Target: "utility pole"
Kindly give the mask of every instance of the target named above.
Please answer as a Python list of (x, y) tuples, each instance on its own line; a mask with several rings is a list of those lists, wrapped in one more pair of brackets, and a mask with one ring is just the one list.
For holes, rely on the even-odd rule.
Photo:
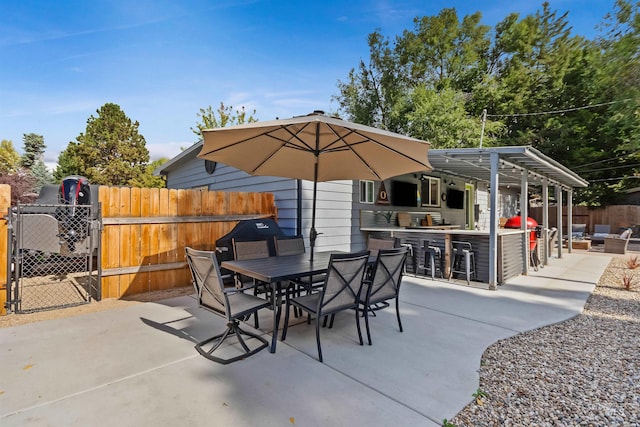
[(483, 109), (482, 116), (482, 126), (481, 131), (480, 142), (479, 147), (482, 148), (483, 142), (483, 138), (485, 127), (487, 115), (487, 110), (485, 109)]

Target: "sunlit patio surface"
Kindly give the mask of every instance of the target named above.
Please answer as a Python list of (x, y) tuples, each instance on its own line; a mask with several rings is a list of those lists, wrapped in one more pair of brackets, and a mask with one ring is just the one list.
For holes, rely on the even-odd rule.
[[(493, 291), (461, 282), (451, 282), (404, 276), (401, 292), (401, 316), (405, 332), (399, 333), (394, 306), (379, 311), (370, 319), (373, 345), (358, 345), (353, 312), (338, 314), (333, 329), (321, 329), (324, 364), (317, 361), (314, 326), (298, 318), (290, 328), (285, 342), (278, 341), (275, 355), (265, 350), (250, 358), (225, 366), (209, 361), (195, 352), (194, 343), (224, 330), (224, 320), (197, 307), (194, 297), (188, 296), (78, 316), (0, 329), (0, 424), (4, 426), (111, 426), (115, 425), (320, 426), (439, 426), (469, 403), (478, 387), (480, 360), (485, 349), (494, 342), (528, 330), (568, 319), (579, 313), (611, 258), (608, 254), (575, 251), (526, 276), (519, 277)], [(269, 335), (272, 313), (264, 310), (260, 319), (260, 330)]]

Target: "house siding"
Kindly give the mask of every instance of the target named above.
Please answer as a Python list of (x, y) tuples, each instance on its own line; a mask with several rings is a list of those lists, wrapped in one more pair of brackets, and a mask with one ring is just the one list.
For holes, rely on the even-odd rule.
[[(276, 177), (253, 176), (230, 166), (218, 164), (212, 176), (205, 171), (204, 160), (196, 157), (197, 152), (195, 151), (172, 164), (166, 171), (167, 188), (176, 188), (189, 189), (203, 187), (213, 191), (264, 192), (273, 193), (278, 212), (278, 224), (287, 235), (303, 234), (306, 243), (309, 247), (309, 231), (311, 226), (313, 199), (313, 181), (300, 181), (301, 187), (302, 212), (301, 217), (302, 230), (297, 229), (298, 205), (298, 180)], [(316, 228), (319, 234), (316, 243), (316, 251), (337, 250), (350, 251), (351, 204), (353, 188), (353, 181), (319, 182), (317, 187), (316, 220)]]
[[(497, 218), (502, 217), (509, 218), (518, 214), (519, 206), (519, 192), (515, 189), (511, 189), (501, 188), (498, 200), (498, 211)], [(477, 223), (479, 230), (489, 230), (490, 222), (490, 195), (487, 183), (479, 183), (477, 187), (476, 196), (476, 203), (479, 204), (480, 214)]]

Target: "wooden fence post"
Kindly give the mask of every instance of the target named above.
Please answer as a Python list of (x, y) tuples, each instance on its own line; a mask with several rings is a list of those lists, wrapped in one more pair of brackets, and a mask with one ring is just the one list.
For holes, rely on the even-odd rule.
[(5, 315), (7, 314), (5, 305), (6, 301), (8, 281), (7, 262), (6, 262), (8, 254), (7, 251), (7, 221), (6, 216), (8, 215), (11, 203), (11, 187), (7, 184), (0, 184), (0, 315)]

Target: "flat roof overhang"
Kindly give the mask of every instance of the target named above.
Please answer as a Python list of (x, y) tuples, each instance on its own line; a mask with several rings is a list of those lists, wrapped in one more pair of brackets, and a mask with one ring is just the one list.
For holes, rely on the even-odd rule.
[(436, 172), (444, 173), (470, 180), (491, 183), (491, 156), (497, 154), (499, 158), (498, 179), (501, 186), (506, 185), (519, 186), (522, 181), (523, 174), (527, 172), (529, 184), (535, 185), (536, 181), (540, 184), (546, 177), (549, 184), (563, 187), (564, 189), (581, 188), (587, 187), (589, 183), (571, 170), (536, 149), (529, 146), (510, 146), (506, 147), (469, 148), (447, 149), (430, 149), (428, 153), (428, 159)]

